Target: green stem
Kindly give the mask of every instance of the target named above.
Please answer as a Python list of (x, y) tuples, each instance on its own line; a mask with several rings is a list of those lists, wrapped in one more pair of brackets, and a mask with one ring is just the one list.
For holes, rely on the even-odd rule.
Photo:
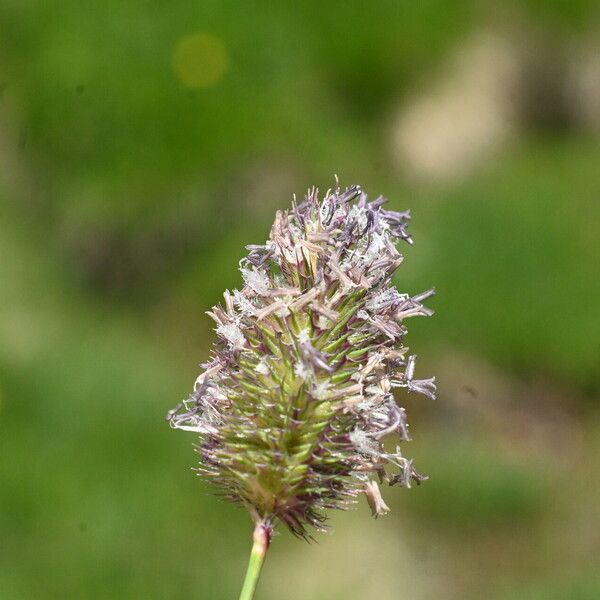
[(253, 545), (246, 575), (239, 600), (252, 600), (256, 589), (261, 571), (270, 542), (271, 534), (270, 528), (262, 523), (258, 523), (255, 527), (253, 535)]

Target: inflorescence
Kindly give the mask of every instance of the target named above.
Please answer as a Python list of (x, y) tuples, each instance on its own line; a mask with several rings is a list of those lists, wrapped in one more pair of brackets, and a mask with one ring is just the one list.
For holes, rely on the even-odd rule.
[(326, 509), (345, 508), (364, 492), (375, 517), (388, 511), (377, 483), (406, 486), (427, 479), (416, 471), (411, 460), (404, 458), (397, 444), (392, 452), (382, 444), (385, 437), (395, 433), (400, 441), (410, 441), (405, 410), (397, 405), (393, 391), (398, 388), (435, 398), (435, 378), (414, 379), (416, 358), (403, 343), (406, 318), (433, 314), (422, 303), (435, 293), (433, 289), (414, 296), (398, 292), (391, 278), (404, 259), (395, 246), (399, 239), (412, 244), (407, 228), (411, 213), (383, 209), (387, 200), (381, 197), (371, 202), (358, 185), (342, 191), (339, 186), (319, 200), (318, 190), (312, 189), (301, 203), (294, 202), (291, 210), (277, 213), (268, 242), (246, 247), (250, 254), (239, 263), (244, 282), (243, 290), (225, 291), (223, 305), (216, 305), (209, 314), (216, 323), (217, 341), (210, 361), (205, 364), (190, 397), (166, 415), (173, 428), (200, 433), (198, 473), (211, 480), (225, 498), (246, 505), (257, 522), (271, 528), (280, 520), (297, 536), (310, 537), (307, 525), (323, 531)]

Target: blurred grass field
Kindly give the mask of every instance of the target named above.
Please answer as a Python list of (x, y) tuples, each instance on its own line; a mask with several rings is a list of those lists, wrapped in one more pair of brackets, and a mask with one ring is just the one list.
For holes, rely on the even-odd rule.
[[(241, 281), (236, 267), (246, 244), (265, 240), (274, 213), (314, 183), (324, 191), (338, 174), (343, 184), (360, 183), (373, 196), (385, 194), (394, 209), (412, 208), (415, 246), (408, 249), (396, 283), (412, 293), (436, 285), (435, 318), (412, 324), (409, 340), (420, 351), (420, 370), (437, 374), (441, 396), (435, 404), (404, 397), (415, 440), (405, 451), (431, 479), (419, 488), (389, 493), (390, 517), (372, 522), (364, 505), (333, 519), (336, 531), (311, 547), (282, 534), (276, 538), (258, 594), (265, 598), (389, 598), (594, 599), (600, 596), (596, 559), (598, 554), (600, 337), (599, 289), (600, 135), (574, 118), (520, 123), (508, 143), (458, 181), (418, 180), (399, 170), (391, 141), (397, 115), (439, 76), (447, 59), (481, 26), (505, 28), (513, 19), (552, 40), (556, 47), (571, 48), (598, 38), (600, 15), (594, 2), (525, 2), (510, 8), (466, 2), (300, 3), (294, 6), (234, 2), (164, 5), (154, 2), (27, 3), (9, 0), (0, 7), (0, 598), (236, 598), (248, 552), (250, 524), (243, 511), (217, 501), (191, 471), (193, 435), (175, 434), (164, 423), (165, 412), (188, 393), (213, 337), (205, 310)], [(188, 87), (173, 66), (174, 50), (184, 37), (207, 31), (227, 53), (222, 74), (207, 87)], [(215, 56), (199, 53), (197, 68), (210, 67)]]

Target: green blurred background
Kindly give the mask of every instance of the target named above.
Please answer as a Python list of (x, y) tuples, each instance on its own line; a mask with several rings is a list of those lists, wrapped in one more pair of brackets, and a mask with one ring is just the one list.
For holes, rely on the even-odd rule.
[(241, 281), (236, 268), (245, 244), (265, 241), (274, 212), (314, 184), (325, 190), (338, 174), (343, 185), (360, 183), (373, 197), (384, 193), (394, 209), (412, 208), (414, 244), (396, 280), (403, 292), (438, 287), (435, 318), (412, 322), (408, 341), (420, 355), (421, 375), (437, 374), (440, 393), (435, 403), (411, 396), (406, 404), (415, 440), (404, 450), (431, 479), (418, 489), (388, 491), (392, 514), (373, 522), (364, 504), (332, 518), (335, 531), (310, 547), (283, 532), (275, 540), (257, 596), (266, 599), (599, 599), (600, 463), (600, 283), (600, 8), (595, 0), (302, 2), (237, 1), (159, 2), (155, 0), (51, 1), (3, 0), (0, 6), (0, 599), (86, 598), (229, 599), (237, 596), (249, 551), (251, 524), (242, 510), (219, 502), (192, 472), (194, 435), (169, 430), (163, 416), (189, 392), (214, 335), (205, 310)]

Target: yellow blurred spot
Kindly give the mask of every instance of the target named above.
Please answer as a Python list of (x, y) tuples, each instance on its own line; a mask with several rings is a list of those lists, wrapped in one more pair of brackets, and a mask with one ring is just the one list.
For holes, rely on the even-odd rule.
[(191, 88), (209, 87), (217, 83), (223, 76), (227, 70), (229, 63), (228, 53), (222, 41), (217, 37), (209, 33), (199, 32), (182, 37), (175, 45), (172, 57), (172, 68), (175, 74), (184, 85)]

